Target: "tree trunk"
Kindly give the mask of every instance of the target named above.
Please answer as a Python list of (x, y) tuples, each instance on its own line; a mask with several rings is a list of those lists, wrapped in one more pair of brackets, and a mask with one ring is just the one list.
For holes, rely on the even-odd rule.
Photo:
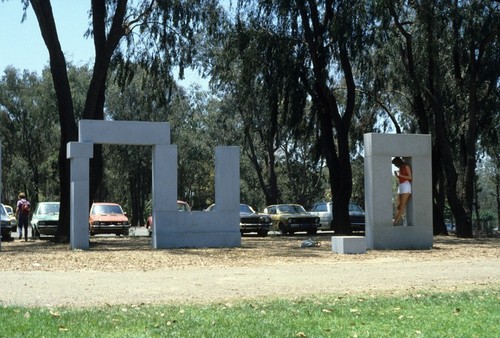
[(249, 149), (247, 154), (257, 174), (259, 185), (266, 199), (266, 205), (270, 205), (278, 203), (278, 191), (276, 174), (275, 169), (274, 147), (272, 145), (274, 138), (270, 136), (270, 138), (265, 140), (269, 143), (266, 146), (266, 154), (265, 152), (267, 167), (267, 182), (264, 176), (263, 169), (258, 160), (258, 156), (256, 152), (252, 137), (250, 134), (249, 128), (245, 128), (245, 134), (246, 144), (248, 145)]
[[(111, 58), (121, 39), (126, 34), (124, 20), (128, 0), (118, 0), (109, 33), (106, 36), (106, 21), (107, 13), (105, 1), (97, 0), (92, 0), (92, 19), (95, 51), (96, 53), (92, 76), (85, 103), (85, 107), (82, 115), (84, 119), (104, 120), (104, 112), (106, 81), (108, 72), (110, 66)], [(97, 192), (103, 176), (103, 170), (102, 145), (94, 145), (94, 155), (90, 163), (90, 182), (89, 193), (90, 201), (93, 199)]]
[(69, 240), (70, 215), (70, 175), (69, 162), (66, 157), (66, 146), (68, 142), (77, 140), (77, 127), (75, 121), (74, 111), (72, 97), (68, 78), (65, 58), (60, 45), (58, 37), (50, 1), (30, 0), (31, 4), (37, 18), (42, 36), (49, 53), (50, 59), (50, 67), (56, 95), (59, 114), (61, 133), (60, 142), (59, 157), (60, 203), (59, 224), (56, 236), (56, 240), (65, 242)]
[(352, 233), (350, 218), (348, 211), (349, 209), (349, 204), (352, 192), (352, 170), (350, 162), (348, 140), (348, 134), (343, 135), (338, 135), (337, 139), (339, 146), (339, 156), (332, 170), (334, 175), (330, 175), (332, 190), (333, 214), (335, 215), (333, 218), (333, 228), (335, 232), (335, 235), (348, 235)]
[[(331, 186), (331, 190), (333, 207), (333, 229), (336, 235), (348, 235), (352, 233), (348, 208), (352, 190), (352, 169), (350, 163), (348, 132), (348, 128), (344, 127), (343, 120), (335, 117), (339, 117), (336, 100), (333, 95), (327, 94), (328, 88), (323, 88), (323, 93), (327, 93), (322, 99), (329, 104), (324, 104), (322, 108), (318, 109), (320, 113), (319, 120), (320, 121), (322, 152), (325, 157), (329, 173), (329, 178)], [(332, 120), (337, 122), (335, 125), (337, 143), (339, 148), (337, 153), (333, 131), (333, 126)]]
[[(352, 71), (349, 54), (348, 42), (350, 34), (348, 26), (349, 18), (335, 18), (333, 3), (326, 6), (325, 20), (320, 23), (318, 15), (318, 8), (308, 4), (313, 15), (308, 16), (308, 10), (304, 2), (300, 1), (297, 4), (304, 30), (304, 36), (312, 61), (313, 85), (311, 89), (312, 99), (316, 106), (321, 134), (320, 135), (321, 148), (329, 170), (333, 207), (333, 227), (335, 235), (352, 234), (348, 207), (352, 191), (352, 172), (349, 153), (349, 130), (354, 110), (356, 88)], [(338, 60), (340, 64), (347, 90), (343, 115), (340, 114), (335, 95), (329, 87), (328, 66), (334, 54), (338, 55)], [(330, 30), (330, 25), (337, 25), (338, 31)], [(331, 47), (324, 44), (327, 40), (332, 41)], [(337, 141), (338, 153), (336, 148), (335, 141)], [(336, 135), (332, 132), (335, 127)], [(305, 84), (309, 82), (306, 77)]]
[(500, 164), (500, 154), (497, 153), (495, 156), (495, 160), (497, 164), (495, 172), (495, 181), (496, 201), (497, 225), (497, 229), (499, 228), (500, 224), (500, 168), (499, 170)]
[(445, 222), (444, 218), (445, 202), (446, 198), (445, 191), (445, 179), (442, 171), (439, 148), (436, 144), (435, 136), (433, 139), (432, 164), (433, 188), (433, 235), (448, 235), (448, 233)]
[(441, 150), (443, 167), (446, 174), (446, 189), (448, 201), (449, 204), (456, 221), (456, 235), (459, 237), (472, 237), (471, 219), (470, 215), (464, 207), (457, 192), (457, 184), (458, 178), (453, 161), (452, 151), (446, 135), (446, 127), (444, 121), (443, 113), (441, 109), (437, 109), (435, 112), (436, 124), (436, 132), (438, 145)]

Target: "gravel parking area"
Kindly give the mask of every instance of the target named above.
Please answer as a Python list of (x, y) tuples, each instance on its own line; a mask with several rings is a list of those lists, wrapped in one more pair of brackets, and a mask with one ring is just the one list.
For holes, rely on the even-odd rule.
[(34, 306), (93, 306), (127, 304), (150, 304), (180, 302), (228, 302), (236, 300), (278, 296), (295, 297), (318, 293), (351, 294), (395, 294), (412, 292), (461, 290), (469, 288), (500, 287), (500, 238), (460, 239), (452, 237), (435, 237), (432, 250), (371, 250), (361, 255), (342, 255), (331, 252), (331, 234), (325, 233), (313, 237), (321, 246), (301, 249), (300, 245), (308, 236), (296, 236), (242, 237), (242, 247), (218, 249), (184, 249), (152, 250), (148, 236), (113, 237), (99, 236), (91, 238), (90, 251), (70, 250), (67, 244), (55, 244), (46, 239), (25, 242), (16, 240), (2, 243), (0, 254), (0, 283), (3, 291), (0, 295), (0, 304)]

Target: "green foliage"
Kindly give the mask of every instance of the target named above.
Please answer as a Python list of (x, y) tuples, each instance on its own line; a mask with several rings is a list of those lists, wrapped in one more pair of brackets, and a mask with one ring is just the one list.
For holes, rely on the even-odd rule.
[(143, 305), (127, 305), (85, 309), (65, 308), (27, 308), (7, 306), (0, 308), (0, 327), (4, 336), (85, 337), (101, 336), (110, 337), (149, 337), (153, 336), (186, 337), (416, 337), (496, 337), (500, 336), (498, 304), (500, 292), (497, 288), (474, 291), (451, 293), (417, 293), (397, 297), (379, 296), (355, 296), (347, 297), (328, 295), (252, 301), (228, 302), (223, 304)]
[(500, 32), (497, 25), (490, 24), (499, 20), (498, 3), (489, 1), (479, 2), (396, 2), (383, 0), (371, 3), (374, 15), (373, 32), (374, 49), (367, 49), (363, 58), (364, 72), (360, 73), (360, 79), (367, 97), (365, 104), (377, 116), (385, 117), (380, 124), (383, 130), (391, 129), (411, 133), (430, 133), (433, 137), (433, 182), (436, 201), (445, 194), (451, 209), (457, 220), (457, 235), (468, 237), (471, 233), (477, 146), (478, 139), (491, 146), (495, 136), (486, 122), (494, 125), (498, 112), (498, 106), (499, 52)]
[[(213, 152), (216, 145), (238, 145), (241, 149), (241, 200), (260, 209), (272, 202), (297, 202), (307, 206), (332, 194), (330, 178), (325, 168), (325, 149), (319, 141), (326, 130), (320, 131), (318, 117), (326, 107), (336, 107), (342, 119), (354, 101), (343, 159), (349, 159), (352, 171), (352, 200), (364, 205), (362, 139), (364, 132), (401, 132), (445, 133), (440, 141), (434, 138), (435, 162), (436, 178), (447, 168), (448, 183), (441, 179), (438, 194), (457, 187), (456, 201), (447, 203), (455, 213), (459, 202), (466, 209), (472, 209), (472, 195), (478, 195), (481, 218), (498, 222), (499, 196), (498, 152), (499, 61), (498, 2), (396, 2), (383, 0), (372, 2), (334, 2), (329, 9), (321, 1), (237, 1), (237, 15), (230, 19), (216, 1), (195, 1), (175, 0), (150, 7), (151, 1), (140, 1), (128, 8), (125, 39), (113, 56), (113, 71), (109, 74), (104, 109), (106, 119), (170, 122), (172, 143), (178, 145), (178, 198), (187, 201), (198, 211), (214, 201)], [(58, 151), (62, 130), (58, 123), (64, 111), (59, 112), (51, 74), (47, 68), (41, 76), (7, 67), (0, 83), (0, 133), (4, 136), (2, 168), (4, 201), (12, 204), (21, 189), (35, 200), (59, 199)], [(104, 178), (96, 198), (120, 202), (132, 216), (134, 223), (141, 224), (147, 215), (146, 204), (151, 198), (151, 150), (146, 147), (104, 146)], [(89, 66), (75, 67), (69, 64), (68, 73), (75, 118), (82, 117), (89, 98), (96, 98), (89, 86), (93, 71)], [(185, 67), (200, 65), (199, 71), (212, 76), (211, 94), (196, 88), (178, 88), (173, 80), (174, 65), (182, 78)], [(318, 16), (334, 20), (322, 30), (312, 30), (313, 39), (306, 43), (306, 26), (315, 7), (319, 9)], [(339, 58), (342, 52), (347, 52), (355, 81), (356, 98), (350, 102), (347, 78), (338, 71), (344, 68)], [(341, 146), (339, 129), (332, 128), (334, 141), (326, 149), (336, 156)], [(476, 142), (492, 169), (477, 168)], [(118, 3), (106, 1), (108, 24)], [(467, 183), (477, 170), (479, 185), (472, 187)], [(327, 101), (319, 101), (320, 91), (316, 87), (322, 84)], [(311, 52), (312, 41), (321, 50), (317, 55)], [(320, 58), (324, 67), (314, 68)], [(449, 151), (449, 161), (443, 150)]]
[(59, 148), (57, 120), (57, 112), (54, 105), (51, 79), (44, 76), (39, 77), (36, 73), (22, 72), (8, 66), (0, 84), (0, 106), (6, 120), (6, 130), (2, 130), (5, 139), (4, 148), (3, 174), (4, 188), (3, 195), (6, 203), (12, 204), (17, 198), (18, 191), (24, 191), (33, 203), (43, 198), (58, 200), (58, 180), (54, 176), (54, 154)]

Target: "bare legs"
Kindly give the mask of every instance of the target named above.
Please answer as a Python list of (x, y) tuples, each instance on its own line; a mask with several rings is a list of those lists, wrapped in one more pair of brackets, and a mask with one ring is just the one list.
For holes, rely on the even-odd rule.
[(398, 224), (406, 208), (407, 203), (410, 197), (411, 197), (411, 193), (405, 193), (401, 194), (398, 194), (397, 203), (397, 211), (395, 217), (394, 215), (393, 225), (394, 225)]

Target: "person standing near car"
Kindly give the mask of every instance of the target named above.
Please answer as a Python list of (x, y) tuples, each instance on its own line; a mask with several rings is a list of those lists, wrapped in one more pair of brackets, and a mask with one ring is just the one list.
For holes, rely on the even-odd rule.
[(19, 239), (23, 238), (22, 237), (23, 231), (24, 228), (24, 233), (25, 241), (28, 241), (28, 229), (30, 209), (30, 202), (26, 198), (25, 192), (20, 192), (18, 196), (19, 200), (17, 201), (16, 210), (16, 214), (18, 221), (18, 229)]

